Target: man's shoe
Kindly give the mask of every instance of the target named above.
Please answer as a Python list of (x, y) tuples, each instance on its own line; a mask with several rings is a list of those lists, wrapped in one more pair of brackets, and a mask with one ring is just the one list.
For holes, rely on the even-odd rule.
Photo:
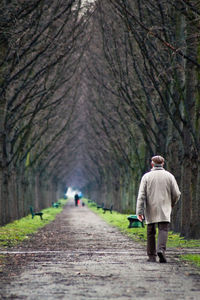
[(150, 258), (146, 261), (149, 262), (156, 262), (156, 257), (148, 257)]
[(167, 263), (167, 261), (165, 255), (163, 251), (158, 251), (157, 254), (159, 258), (159, 262), (162, 263)]

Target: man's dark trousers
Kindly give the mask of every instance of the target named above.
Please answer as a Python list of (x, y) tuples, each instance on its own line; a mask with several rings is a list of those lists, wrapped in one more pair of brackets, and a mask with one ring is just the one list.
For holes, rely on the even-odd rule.
[[(147, 254), (151, 259), (151, 257), (155, 257), (157, 256), (157, 252), (162, 251), (164, 254), (166, 250), (166, 245), (168, 237), (169, 223), (170, 222), (158, 222), (160, 223), (155, 223), (147, 224)], [(156, 247), (156, 237), (155, 239), (156, 233), (156, 224), (158, 224), (158, 231), (157, 250)]]

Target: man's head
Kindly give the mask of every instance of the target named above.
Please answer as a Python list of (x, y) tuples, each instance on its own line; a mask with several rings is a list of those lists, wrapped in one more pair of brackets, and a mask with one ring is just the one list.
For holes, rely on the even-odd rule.
[(165, 161), (163, 157), (158, 155), (157, 156), (153, 156), (151, 159), (151, 162), (152, 166), (163, 166)]

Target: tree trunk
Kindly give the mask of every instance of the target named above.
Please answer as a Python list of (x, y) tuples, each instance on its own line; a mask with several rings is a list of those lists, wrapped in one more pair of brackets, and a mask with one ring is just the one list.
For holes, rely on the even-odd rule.
[(187, 237), (189, 237), (190, 232), (191, 214), (191, 205), (192, 201), (191, 184), (192, 177), (191, 170), (191, 162), (190, 147), (191, 145), (189, 141), (190, 141), (190, 135), (188, 132), (187, 127), (184, 131), (184, 135), (185, 139), (184, 138), (185, 144), (184, 155), (183, 159), (182, 170), (182, 175), (181, 194), (182, 192), (181, 198), (182, 202), (181, 211), (181, 235)]
[[(194, 152), (195, 145), (192, 136), (192, 132), (194, 129), (195, 101), (196, 91), (196, 85), (197, 81), (196, 76), (196, 66), (188, 60), (186, 62), (186, 77), (185, 86), (186, 90), (184, 102), (184, 111), (185, 123), (183, 127), (183, 146), (184, 154), (183, 158), (182, 179), (182, 211), (181, 230), (181, 234), (187, 237), (190, 237), (190, 225), (191, 227), (193, 222), (192, 215), (192, 201), (195, 201), (193, 197), (192, 190), (192, 159)], [(191, 58), (195, 61), (197, 60), (197, 33), (194, 31), (197, 30), (195, 26), (195, 21), (187, 20), (186, 31), (187, 29), (186, 40), (187, 45), (186, 52), (187, 56)]]
[(195, 188), (194, 191), (192, 199), (192, 203), (191, 220), (190, 232), (189, 236), (190, 238), (199, 239), (200, 237), (200, 221), (199, 223), (200, 217), (200, 158), (196, 161), (197, 165), (197, 172), (195, 172), (195, 182), (193, 183)]
[(8, 218), (8, 176), (6, 168), (6, 163), (7, 159), (6, 152), (6, 136), (5, 125), (4, 123), (5, 117), (6, 101), (4, 97), (2, 96), (0, 100), (1, 100), (0, 109), (0, 223), (1, 225), (5, 224)]

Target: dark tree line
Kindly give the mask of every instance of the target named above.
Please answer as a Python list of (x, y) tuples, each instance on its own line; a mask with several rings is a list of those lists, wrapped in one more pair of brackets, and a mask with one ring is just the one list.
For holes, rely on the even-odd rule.
[[(106, 155), (101, 158), (97, 151), (95, 164), (99, 164), (102, 169), (103, 176), (101, 177), (102, 191), (99, 190), (99, 183), (96, 189), (96, 198), (99, 202), (103, 194), (105, 199), (120, 209), (125, 211), (135, 208), (135, 201), (140, 177), (149, 167), (149, 158), (158, 153), (166, 157), (166, 168), (174, 173), (180, 186), (182, 194), (181, 199), (174, 212), (172, 225), (174, 229), (189, 237), (199, 237), (199, 220), (200, 136), (199, 74), (200, 70), (199, 59), (199, 1), (158, 1), (152, 0), (150, 1), (98, 1), (96, 13), (92, 25), (95, 35), (89, 49), (87, 65), (88, 73), (87, 77), (93, 87), (92, 95), (89, 94), (95, 120), (91, 121), (93, 130), (101, 129), (108, 141), (108, 145), (101, 144), (102, 152), (107, 151)], [(117, 198), (115, 192), (115, 182), (118, 187)], [(90, 184), (89, 189), (94, 195), (93, 188)], [(102, 136), (95, 134), (97, 139)]]
[(78, 102), (77, 87), (81, 78), (76, 76), (77, 70), (86, 45), (83, 39), (83, 33), (88, 19), (82, 19), (81, 6), (81, 1), (70, 0), (66, 1), (51, 1), (39, 0), (37, 1), (1, 1), (0, 36), (0, 77), (0, 157), (0, 224), (4, 224), (28, 213), (30, 204), (39, 209), (47, 206), (57, 197), (56, 192), (62, 188), (65, 181), (63, 171), (63, 165), (68, 163), (69, 150), (66, 145), (71, 143), (78, 130), (75, 125), (76, 109)]

